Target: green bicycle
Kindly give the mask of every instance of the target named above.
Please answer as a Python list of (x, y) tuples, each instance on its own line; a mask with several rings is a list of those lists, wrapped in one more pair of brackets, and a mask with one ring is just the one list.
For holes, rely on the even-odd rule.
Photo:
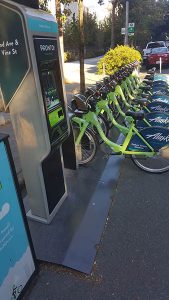
[(122, 127), (118, 129), (122, 132), (125, 136), (123, 144), (119, 145), (112, 141), (107, 137), (106, 137), (98, 120), (97, 116), (95, 112), (90, 110), (90, 106), (87, 100), (85, 102), (84, 99), (81, 103), (80, 108), (75, 110), (75, 115), (71, 118), (74, 130), (75, 136), (75, 142), (77, 154), (77, 158), (80, 164), (85, 164), (91, 161), (95, 157), (98, 145), (96, 136), (91, 128), (95, 127), (105, 144), (110, 147), (113, 155), (123, 155), (130, 156), (135, 164), (140, 168), (145, 171), (152, 173), (161, 173), (169, 171), (168, 149), (169, 147), (169, 129), (162, 127), (147, 127), (140, 131), (136, 128), (135, 124), (137, 120), (143, 120), (144, 116), (144, 112), (137, 112), (133, 113), (129, 112), (126, 113), (129, 126), (124, 132)]

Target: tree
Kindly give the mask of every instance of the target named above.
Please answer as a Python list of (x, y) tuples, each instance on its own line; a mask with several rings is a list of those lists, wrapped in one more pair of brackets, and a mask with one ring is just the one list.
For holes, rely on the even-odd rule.
[(78, 0), (79, 14), (79, 32), (80, 36), (79, 43), (79, 52), (80, 70), (80, 92), (83, 93), (85, 92), (85, 81), (84, 64), (84, 13), (83, 0)]
[[(97, 23), (97, 18), (95, 13), (91, 14), (88, 10), (84, 12), (84, 39), (85, 55), (86, 57), (90, 57), (102, 54), (104, 54), (104, 32), (103, 23), (101, 22)], [(66, 50), (71, 52), (72, 54), (76, 53), (79, 46), (80, 33), (79, 32), (78, 19), (76, 19), (73, 15), (72, 19), (70, 19), (65, 23), (64, 30), (64, 45)], [(106, 45), (105, 48), (107, 47)]]
[(48, 0), (39, 0), (39, 8), (45, 11), (48, 11)]
[[(145, 44), (149, 41), (153, 39), (153, 35), (155, 38), (155, 32), (156, 28), (162, 25), (164, 20), (164, 16), (167, 10), (168, 2), (167, 0), (156, 1), (154, 0), (146, 0), (142, 1), (136, 0), (132, 0), (134, 1), (130, 1), (130, 18), (131, 22), (135, 22), (136, 27), (134, 39), (134, 43), (137, 45), (144, 47)], [(143, 19), (144, 17), (144, 21), (143, 23)]]
[[(111, 24), (110, 22), (111, 30), (111, 39), (110, 48), (114, 48), (115, 46), (115, 23), (116, 15), (116, 11), (118, 12), (119, 9), (122, 4), (122, 1), (120, 0), (110, 0), (109, 2), (111, 6), (110, 11), (111, 9)], [(104, 4), (104, 0), (98, 0), (98, 4), (102, 5)]]

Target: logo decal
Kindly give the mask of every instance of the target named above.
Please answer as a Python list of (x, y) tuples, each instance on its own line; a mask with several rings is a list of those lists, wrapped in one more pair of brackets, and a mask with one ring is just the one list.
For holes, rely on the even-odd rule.
[(164, 119), (161, 117), (157, 117), (153, 119), (149, 119), (150, 122), (153, 122), (163, 124), (168, 124), (169, 122), (169, 118), (168, 117)]
[(169, 111), (169, 107), (162, 107), (159, 105), (157, 106), (151, 107), (151, 109), (153, 109), (157, 111), (164, 112), (168, 112)]
[(163, 134), (159, 132), (160, 133), (151, 134), (147, 134), (146, 137), (147, 139), (151, 139), (161, 141), (169, 142), (169, 135), (165, 136), (161, 135)]

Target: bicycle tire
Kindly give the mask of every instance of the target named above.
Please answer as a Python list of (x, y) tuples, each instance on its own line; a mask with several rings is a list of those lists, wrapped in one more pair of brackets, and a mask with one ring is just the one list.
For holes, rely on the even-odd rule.
[(90, 128), (87, 128), (83, 136), (79, 145), (76, 145), (76, 139), (79, 134), (80, 129), (79, 128), (77, 124), (74, 124), (72, 121), (72, 124), (75, 140), (76, 155), (77, 161), (79, 165), (83, 165), (87, 164), (92, 161), (96, 154), (98, 145), (98, 141), (95, 134), (94, 133)]
[(169, 159), (166, 159), (161, 156), (162, 155), (157, 155), (153, 157), (146, 157), (140, 156), (140, 159), (139, 156), (132, 155), (131, 158), (135, 165), (140, 169), (144, 171), (149, 173), (160, 174), (164, 173), (169, 171)]

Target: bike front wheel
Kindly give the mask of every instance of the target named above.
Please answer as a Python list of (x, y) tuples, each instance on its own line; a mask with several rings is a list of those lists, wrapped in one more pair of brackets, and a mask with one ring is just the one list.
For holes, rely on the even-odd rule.
[(87, 128), (79, 144), (76, 144), (76, 141), (80, 133), (80, 131), (79, 127), (73, 124), (73, 130), (75, 139), (76, 157), (79, 165), (84, 165), (90, 162), (95, 156), (96, 155), (98, 142), (96, 137), (92, 130), (89, 128)]
[(132, 155), (131, 158), (135, 165), (144, 171), (150, 173), (159, 174), (164, 173), (169, 171), (169, 159), (164, 158), (160, 155), (158, 155), (151, 157), (141, 156), (136, 155)]

